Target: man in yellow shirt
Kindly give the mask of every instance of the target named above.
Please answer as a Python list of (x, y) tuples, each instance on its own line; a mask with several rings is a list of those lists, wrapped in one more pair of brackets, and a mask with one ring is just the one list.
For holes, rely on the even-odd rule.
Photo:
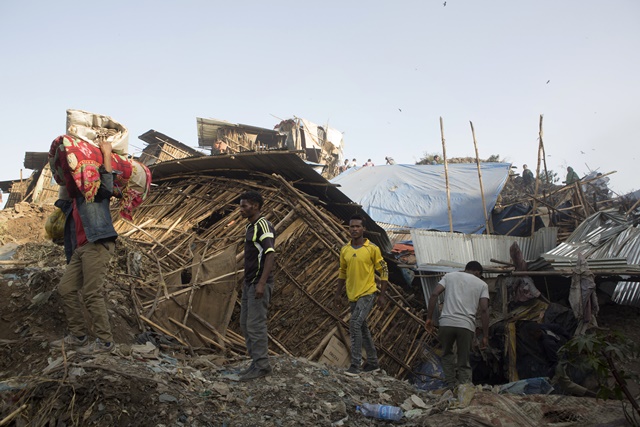
[(385, 293), (388, 283), (388, 266), (382, 257), (380, 249), (363, 236), (365, 231), (364, 218), (360, 215), (353, 215), (349, 222), (349, 232), (352, 240), (340, 250), (340, 266), (337, 289), (335, 297), (336, 304), (338, 304), (346, 286), (346, 293), (350, 303), (351, 317), (349, 326), (351, 342), (351, 365), (345, 373), (351, 376), (357, 376), (360, 372), (362, 356), (362, 346), (365, 348), (367, 360), (363, 368), (364, 372), (373, 372), (379, 370), (377, 355), (374, 343), (367, 322), (367, 318), (378, 296), (378, 290), (375, 280), (374, 270), (379, 273), (381, 282), (380, 302), (385, 303)]

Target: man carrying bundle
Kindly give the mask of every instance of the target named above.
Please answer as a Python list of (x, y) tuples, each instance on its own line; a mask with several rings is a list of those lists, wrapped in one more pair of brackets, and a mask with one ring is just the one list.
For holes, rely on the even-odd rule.
[[(104, 287), (110, 260), (115, 251), (115, 241), (118, 235), (113, 226), (109, 207), (113, 189), (113, 176), (111, 159), (112, 147), (110, 142), (101, 140), (99, 146), (104, 162), (99, 168), (100, 178), (100, 186), (93, 201), (88, 203), (81, 193), (70, 200), (60, 200), (55, 204), (66, 213), (65, 236), (65, 248), (68, 264), (58, 286), (58, 291), (62, 299), (64, 311), (68, 321), (69, 335), (51, 343), (51, 347), (80, 347), (77, 352), (88, 355), (113, 352), (115, 347), (105, 300)], [(95, 341), (89, 343), (80, 296), (81, 291), (86, 309), (91, 317), (94, 331), (97, 337)], [(66, 185), (75, 185), (72, 181)], [(71, 190), (71, 194), (78, 193)]]

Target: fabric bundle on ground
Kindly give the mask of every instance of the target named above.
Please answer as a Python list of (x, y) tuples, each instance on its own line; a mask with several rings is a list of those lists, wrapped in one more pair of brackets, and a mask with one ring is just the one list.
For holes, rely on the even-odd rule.
[[(59, 185), (65, 186), (70, 197), (83, 196), (88, 202), (92, 202), (100, 186), (100, 177), (99, 168), (103, 163), (103, 157), (99, 148), (92, 144), (70, 135), (64, 135), (56, 138), (52, 143), (49, 153), (49, 162), (54, 178)], [(116, 175), (114, 179), (114, 196), (121, 199), (120, 208), (120, 215), (124, 218), (130, 220), (132, 211), (136, 207), (140, 205), (149, 192), (151, 181), (151, 173), (145, 165), (124, 155), (112, 153), (112, 167)]]

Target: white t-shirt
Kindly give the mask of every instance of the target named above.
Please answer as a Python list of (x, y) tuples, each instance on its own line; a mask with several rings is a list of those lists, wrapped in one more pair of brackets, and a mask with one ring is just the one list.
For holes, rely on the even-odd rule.
[(439, 322), (440, 326), (465, 328), (475, 332), (475, 320), (480, 298), (489, 298), (488, 286), (484, 281), (469, 273), (461, 272), (452, 272), (445, 275), (439, 283), (445, 288), (444, 295), (444, 304)]

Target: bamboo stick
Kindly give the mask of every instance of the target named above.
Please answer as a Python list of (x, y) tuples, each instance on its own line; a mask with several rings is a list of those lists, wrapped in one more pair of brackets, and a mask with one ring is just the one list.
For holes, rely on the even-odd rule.
[[(191, 286), (188, 302), (183, 320), (183, 323), (186, 323), (187, 320), (192, 307), (195, 286)], [(197, 283), (200, 270), (200, 268), (198, 267), (196, 270), (192, 283)], [(209, 242), (208, 240), (202, 251), (202, 257), (203, 259), (209, 246)], [(199, 267), (203, 263), (200, 262)]]
[[(192, 313), (192, 317), (196, 320), (203, 326), (212, 332), (218, 339), (218, 344), (224, 348), (226, 343), (230, 345), (233, 344), (211, 324), (196, 313)], [(176, 305), (184, 310), (186, 308), (174, 298), (170, 297), (171, 299)]]
[[(26, 260), (22, 261), (16, 260), (0, 260), (0, 265), (9, 265), (22, 266), (26, 266), (38, 262), (35, 260)], [(2, 271), (4, 270), (0, 270), (0, 272)]]
[(316, 360), (317, 358), (322, 352), (330, 340), (334, 335), (337, 331), (337, 326), (336, 326), (327, 333), (321, 342), (316, 347), (307, 357), (308, 360)]
[(452, 213), (451, 200), (450, 188), (448, 172), (448, 165), (446, 151), (445, 136), (444, 138), (443, 120), (440, 116), (440, 124), (441, 136), (443, 152), (443, 156), (445, 176), (445, 184), (447, 199), (448, 214), (450, 230), (452, 234), (454, 230), (453, 225)]
[[(310, 204), (305, 198), (301, 197), (299, 199), (301, 205), (304, 209), (312, 218), (316, 220), (318, 224), (323, 228), (337, 241), (343, 240), (331, 229), (326, 226), (326, 223), (321, 220), (313, 208), (310, 208)], [(292, 186), (292, 185), (279, 175), (273, 173), (272, 176), (288, 189), (295, 194), (299, 194), (299, 191)]]
[(215, 346), (221, 350), (226, 351), (225, 347), (207, 337), (201, 335), (186, 325), (176, 320), (171, 317), (168, 317), (168, 320), (178, 326), (182, 328), (191, 333), (197, 334), (197, 335), (200, 339), (204, 340), (203, 344), (211, 344)]
[(137, 231), (141, 231), (143, 227), (144, 227), (154, 222), (153, 218), (150, 219), (137, 226), (134, 226), (130, 224), (132, 228), (131, 229), (131, 230), (123, 234), (120, 234), (124, 237), (128, 237)]
[[(157, 303), (163, 302), (173, 297), (181, 295), (190, 291), (194, 288), (198, 289), (204, 286), (209, 284), (213, 284), (217, 281), (222, 279), (236, 274), (236, 272), (231, 272), (223, 275), (212, 278), (200, 283), (171, 293), (162, 297), (158, 298)], [(144, 304), (144, 308), (148, 308), (148, 307), (153, 305), (156, 301)], [(244, 269), (237, 271), (243, 273)]]
[(139, 317), (144, 321), (150, 325), (155, 329), (167, 335), (172, 337), (182, 344), (182, 345), (186, 347), (188, 346), (186, 342), (180, 338), (163, 327), (157, 324), (146, 317), (142, 315)]
[(638, 200), (637, 200), (631, 208), (625, 212), (625, 216), (629, 216), (632, 211), (640, 205), (640, 199)]
[[(544, 150), (543, 139), (543, 115), (541, 114), (539, 118), (539, 136), (538, 155), (536, 173), (536, 182), (534, 190), (534, 195), (538, 195), (539, 185), (540, 167), (543, 155)], [(535, 229), (535, 217), (533, 217), (532, 222), (530, 235), (533, 236)], [(532, 213), (536, 214), (537, 208), (537, 202), (535, 198), (534, 200), (532, 209)]]
[(481, 194), (482, 204), (482, 209), (484, 214), (486, 226), (487, 234), (493, 234), (492, 224), (489, 219), (489, 214), (488, 216), (483, 184), (482, 175), (480, 163), (479, 155), (475, 133), (474, 127), (471, 121), (470, 122), (474, 146), (476, 157), (476, 161), (478, 173), (479, 185)]
[(19, 407), (1, 420), (0, 421), (0, 426), (5, 426), (9, 424), (13, 419), (28, 407), (29, 406), (25, 403)]

